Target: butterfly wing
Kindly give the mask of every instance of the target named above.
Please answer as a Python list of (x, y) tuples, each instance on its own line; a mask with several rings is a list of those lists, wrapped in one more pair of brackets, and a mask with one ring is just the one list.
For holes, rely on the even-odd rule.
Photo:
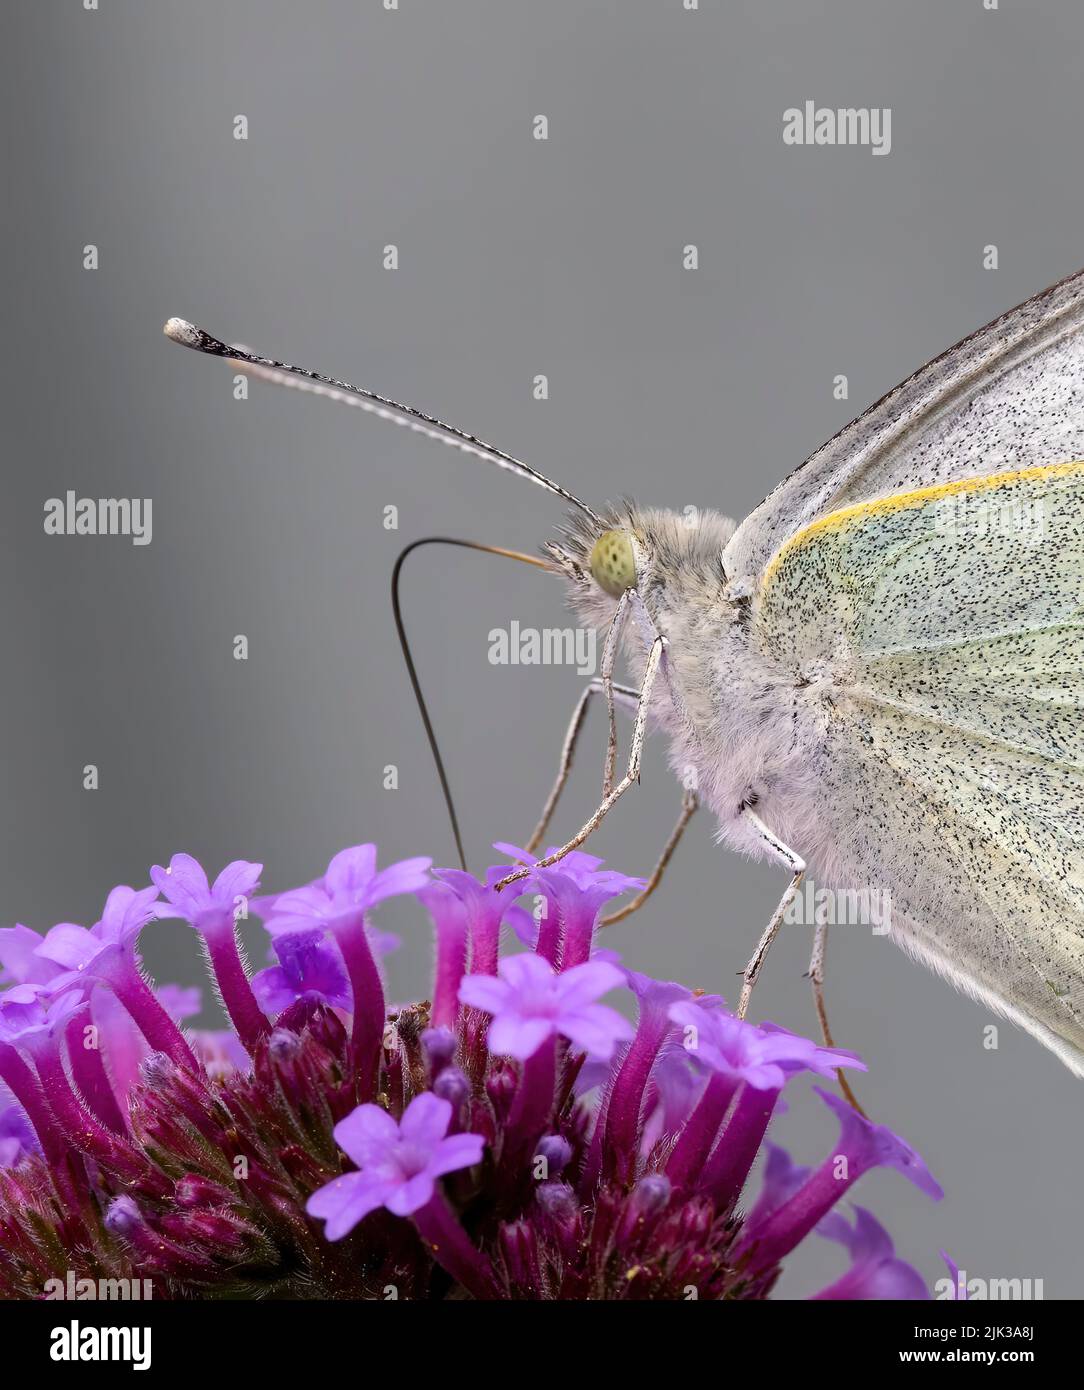
[(891, 896), (893, 932), (916, 954), (1028, 1028), (1084, 1075), (1084, 463), (1067, 463), (913, 491), (842, 509), (807, 526), (776, 552), (753, 599), (751, 636), (785, 669), (793, 670), (799, 693), (796, 736), (808, 743), (826, 852), (822, 870), (846, 887), (873, 887)]
[(1084, 456), (1084, 271), (1027, 301), (944, 352), (850, 423), (789, 476), (740, 525), (724, 552), (723, 567), (731, 580), (757, 576), (776, 549), (810, 522), (848, 505), (897, 492)]

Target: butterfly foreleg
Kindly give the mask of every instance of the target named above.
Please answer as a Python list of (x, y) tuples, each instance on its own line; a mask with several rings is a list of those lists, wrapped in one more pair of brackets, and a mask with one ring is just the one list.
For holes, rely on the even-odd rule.
[(650, 698), (662, 657), (666, 639), (659, 635), (652, 644), (647, 657), (642, 685), (638, 697), (635, 723), (630, 746), (629, 760), (625, 774), (609, 794), (604, 797), (594, 813), (575, 835), (564, 845), (532, 866), (524, 866), (512, 872), (495, 886), (498, 890), (510, 883), (527, 877), (535, 867), (545, 867), (558, 862), (573, 850), (579, 847), (595, 830), (618, 799), (639, 777)]
[(740, 812), (746, 823), (752, 827), (761, 843), (775, 860), (791, 870), (792, 879), (763, 933), (743, 973), (743, 984), (737, 1011), (738, 1018), (745, 1018), (751, 994), (768, 951), (780, 928), (787, 908), (797, 893), (806, 869), (805, 861), (795, 852), (778, 839), (752, 810), (747, 807)]
[(636, 689), (611, 681), (607, 690), (603, 677), (597, 675), (589, 681), (579, 696), (566, 733), (560, 756), (558, 772), (537, 824), (525, 846), (528, 852), (533, 853), (542, 840), (570, 774), (578, 741), (592, 697), (606, 691), (609, 705), (617, 704), (635, 713), (640, 695)]
[(615, 775), (618, 744), (615, 711), (615, 697), (616, 689), (613, 679), (613, 673), (617, 652), (627, 613), (630, 591), (626, 590), (620, 597), (617, 608), (608, 630), (603, 652), (601, 682), (606, 695), (608, 722), (608, 737), (602, 789), (603, 798), (609, 796), (612, 790)]

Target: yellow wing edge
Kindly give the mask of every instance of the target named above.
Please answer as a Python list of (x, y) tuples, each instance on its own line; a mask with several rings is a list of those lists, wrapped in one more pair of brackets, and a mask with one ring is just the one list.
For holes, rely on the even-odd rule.
[(824, 532), (839, 530), (853, 519), (889, 513), (911, 507), (918, 507), (939, 499), (963, 493), (981, 493), (1012, 483), (1036, 480), (1043, 477), (1067, 476), (1077, 472), (1084, 472), (1084, 460), (1045, 465), (1035, 465), (1023, 469), (959, 480), (886, 496), (839, 509), (813, 521), (785, 541), (773, 555), (764, 569), (761, 586), (763, 592), (770, 584), (777, 570), (789, 554)]

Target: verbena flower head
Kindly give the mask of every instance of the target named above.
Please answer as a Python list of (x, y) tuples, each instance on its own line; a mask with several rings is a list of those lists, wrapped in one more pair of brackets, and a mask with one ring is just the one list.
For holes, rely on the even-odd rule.
[[(765, 1135), (800, 1075), (862, 1066), (856, 1055), (733, 1016), (722, 999), (626, 970), (598, 943), (602, 905), (643, 885), (581, 852), (545, 869), (511, 846), (512, 861), (533, 864), (530, 877), (497, 892), (508, 865), (493, 866), (482, 880), (414, 858), (379, 870), (373, 845), (344, 850), (308, 885), (254, 898), (263, 867), (239, 859), (211, 881), (197, 861), (179, 854), (143, 888), (116, 888), (92, 928), (61, 923), (42, 937), (19, 925), (0, 934), (0, 1297), (39, 1298), (47, 1278), (151, 1278), (155, 1297), (385, 1298), (444, 1299), (766, 1299), (790, 1250), (812, 1234), (841, 1243), (851, 1267), (816, 1298), (925, 1298), (922, 1278), (897, 1257), (890, 1237), (865, 1208), (840, 1209), (840, 1200), (871, 1166), (895, 1167), (934, 1199), (941, 1192), (913, 1148), (824, 1091), (842, 1126), (835, 1149), (819, 1164), (799, 1167)], [(164, 916), (181, 916), (199, 931), (230, 1029), (182, 1032), (201, 1007), (198, 990), (148, 986), (139, 955), (140, 934)], [(433, 919), (437, 958), (431, 999), (388, 1008), (380, 965), (385, 943), (369, 915), (392, 895), (413, 895)], [(264, 920), (273, 963), (250, 977), (238, 947), (234, 920), (248, 914)], [(760, 1194), (748, 1192), (758, 1156), (765, 1156)]]

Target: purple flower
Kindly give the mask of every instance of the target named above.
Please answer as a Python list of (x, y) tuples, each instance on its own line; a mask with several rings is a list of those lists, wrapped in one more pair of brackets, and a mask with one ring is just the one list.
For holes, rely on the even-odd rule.
[(159, 1002), (173, 1021), (178, 1024), (198, 1015), (202, 1008), (202, 991), (197, 987), (185, 987), (171, 982), (156, 987), (155, 992)]
[(351, 1004), (349, 982), (339, 953), (320, 930), (286, 933), (276, 936), (273, 943), (280, 964), (258, 972), (252, 979), (253, 990), (262, 1008), (271, 1015), (278, 1015), (299, 999), (314, 999), (348, 1011)]
[(492, 1051), (526, 1061), (549, 1039), (560, 1033), (592, 1058), (609, 1059), (618, 1043), (633, 1037), (632, 1025), (613, 1009), (595, 1002), (603, 995), (625, 983), (624, 974), (611, 963), (588, 961), (561, 974), (539, 956), (527, 953), (501, 959), (498, 978), (487, 975), (468, 975), (460, 982), (459, 1000), (493, 1015), (487, 1038)]
[(235, 922), (241, 909), (246, 908), (264, 866), (246, 861), (233, 861), (224, 868), (211, 886), (201, 865), (188, 854), (176, 854), (171, 859), (168, 870), (156, 865), (151, 868), (151, 878), (171, 905), (157, 907), (158, 917), (179, 916), (188, 921), (200, 934), (205, 944), (222, 1001), (243, 1044), (250, 1052), (269, 1031), (269, 1025), (253, 993), (236, 939)]
[(0, 1041), (29, 1048), (34, 1048), (52, 1038), (82, 1005), (81, 999), (74, 993), (69, 992), (54, 998), (47, 997), (38, 986), (18, 985), (0, 994)]
[[(825, 1096), (843, 1122), (837, 1148), (815, 1169), (798, 1168), (764, 1137), (796, 1072), (827, 1074), (858, 1059), (770, 1025), (739, 1022), (722, 1000), (622, 970), (593, 944), (602, 902), (643, 882), (603, 870), (601, 861), (582, 852), (497, 892), (508, 865), (491, 868), (484, 882), (413, 858), (378, 872), (375, 848), (361, 845), (334, 857), (322, 879), (283, 894), (254, 898), (260, 866), (236, 860), (213, 883), (191, 857), (178, 854), (147, 889), (116, 888), (90, 930), (62, 922), (42, 940), (23, 926), (0, 931), (0, 1297), (39, 1298), (45, 1275), (118, 1278), (138, 1269), (167, 1281), (180, 1297), (244, 1297), (258, 1283), (287, 1297), (379, 1298), (389, 1277), (408, 1299), (680, 1300), (692, 1282), (702, 1300), (769, 1298), (783, 1257), (812, 1231), (845, 1245), (851, 1267), (816, 1298), (924, 1297), (921, 1283), (868, 1212), (832, 1212), (860, 1174), (878, 1164), (898, 1167), (935, 1196), (939, 1191), (918, 1156), (897, 1137)], [(391, 894), (410, 892), (431, 908), (437, 947), (434, 978), (425, 998), (388, 1008), (368, 910)], [(200, 990), (148, 983), (138, 953), (138, 933), (151, 916), (185, 916), (202, 937), (211, 974), (234, 1027), (181, 1034), (200, 1009)], [(239, 906), (266, 920), (273, 955), (250, 981), (236, 929)], [(637, 1029), (601, 999), (625, 984), (638, 998)], [(513, 925), (534, 949), (500, 960), (502, 929)], [(526, 883), (546, 904), (540, 927), (516, 903)], [(754, 1205), (744, 1194), (759, 1153), (766, 1156), (763, 1190)], [(249, 1160), (243, 1179), (223, 1162), (240, 1153)]]
[[(610, 870), (601, 870), (604, 860), (582, 851), (572, 851), (552, 867), (552, 871), (568, 879), (579, 889), (604, 891), (608, 899), (630, 890), (641, 891), (646, 885), (646, 880)], [(495, 842), (493, 847), (505, 855), (515, 864), (537, 864), (538, 859), (525, 850), (504, 842)], [(508, 872), (508, 865), (490, 871), (503, 877)], [(544, 858), (557, 851), (556, 847), (550, 847), (540, 858)], [(549, 869), (537, 870), (538, 881), (542, 881), (542, 875), (549, 873)]]
[[(156, 914), (154, 905), (159, 891), (153, 886), (138, 891), (126, 885), (119, 885), (109, 893), (101, 918), (89, 930), (71, 923), (61, 923), (50, 929), (38, 945), (36, 955), (72, 974), (92, 978), (100, 975), (116, 962), (119, 953), (127, 962), (134, 959), (136, 942), (142, 929)], [(54, 985), (64, 982), (60, 976), (49, 982)]]
[(12, 1104), (0, 1110), (0, 1169), (13, 1167), (25, 1156), (39, 1152), (40, 1148), (32, 1125), (22, 1107)]
[(51, 928), (39, 946), (36, 954), (62, 970), (46, 985), (50, 992), (80, 987), (87, 981), (105, 981), (155, 1048), (166, 1052), (182, 1065), (195, 1065), (188, 1046), (174, 1023), (141, 975), (135, 945), (144, 926), (164, 909), (156, 901), (159, 889), (153, 885), (138, 891), (122, 884), (110, 891), (100, 920), (89, 930), (66, 922)]
[(17, 924), (13, 927), (0, 929), (0, 983), (31, 983), (44, 984), (62, 972), (62, 967), (38, 954), (43, 939), (40, 934), (21, 924)]
[(532, 931), (537, 937), (537, 926), (529, 913), (514, 903), (523, 890), (519, 884), (508, 885), (499, 892), (494, 885), (507, 874), (507, 865), (487, 869), (484, 885), (471, 875), (461, 870), (439, 869), (435, 871), (436, 877), (456, 894), (464, 908), (467, 924), (469, 965), (472, 973), (496, 974), (502, 923), (513, 923), (516, 933), (525, 941)]
[(427, 1092), (413, 1098), (398, 1123), (384, 1110), (375, 1104), (362, 1104), (334, 1128), (334, 1138), (359, 1169), (335, 1179), (312, 1194), (306, 1208), (310, 1215), (326, 1220), (325, 1236), (332, 1241), (343, 1238), (368, 1214), (381, 1206), (401, 1217), (424, 1209), (434, 1196), (438, 1177), (479, 1163), (485, 1142), (480, 1134), (447, 1135), (453, 1112), (451, 1104)]
[[(666, 1103), (675, 1098), (673, 1067), (660, 1067), (662, 1046), (677, 1030), (668, 1013), (672, 1005), (691, 999), (690, 991), (678, 983), (657, 981), (631, 970), (624, 970), (625, 979), (637, 998), (638, 1018), (634, 1039), (614, 1071), (614, 1078), (605, 1104), (606, 1114), (600, 1116), (591, 1159), (592, 1165), (603, 1163), (603, 1138), (609, 1158), (619, 1165), (633, 1159), (644, 1135), (641, 1118), (649, 1082), (654, 1077), (656, 1089), (647, 1110), (660, 1110), (664, 1087)], [(681, 1066), (679, 1080), (685, 1106), (679, 1118), (684, 1118), (694, 1083), (687, 1067)], [(676, 1129), (678, 1116), (671, 1113), (667, 1131)]]
[(430, 1022), (435, 1028), (449, 1030), (454, 1025), (458, 1012), (458, 987), (466, 969), (469, 944), (468, 910), (462, 899), (450, 885), (438, 881), (429, 883), (416, 894), (429, 913), (434, 925), (436, 940), (436, 965)]
[(845, 1065), (865, 1070), (865, 1066), (855, 1054), (819, 1047), (809, 1040), (776, 1028), (753, 1025), (720, 1008), (706, 1008), (696, 1001), (679, 1001), (669, 1007), (669, 1018), (685, 1030), (685, 1050), (689, 1056), (714, 1072), (758, 1090), (778, 1090), (783, 1087), (789, 1073), (804, 1069), (831, 1076), (837, 1067)]
[(304, 887), (288, 891), (260, 902), (259, 909), (271, 934), (329, 927), (338, 917), (366, 911), (387, 898), (420, 890), (430, 882), (431, 859), (422, 857), (404, 860), (377, 871), (377, 846), (366, 844), (341, 851), (330, 861), (324, 878)]
[(756, 1224), (780, 1207), (801, 1187), (811, 1172), (809, 1167), (795, 1164), (786, 1150), (770, 1141), (764, 1145), (767, 1157), (763, 1172), (761, 1191), (756, 1203), (748, 1213), (747, 1220), (750, 1224)]
[(921, 1191), (937, 1202), (944, 1196), (943, 1191), (918, 1153), (905, 1141), (886, 1126), (872, 1123), (843, 1099), (818, 1087), (813, 1087), (814, 1091), (835, 1114), (842, 1128), (835, 1154), (846, 1158), (852, 1181), (869, 1169), (878, 1166), (892, 1167), (903, 1174)]
[(896, 1257), (893, 1243), (888, 1233), (867, 1209), (856, 1207), (853, 1228), (839, 1212), (829, 1214), (816, 1228), (818, 1234), (842, 1244), (852, 1259), (852, 1266), (842, 1277), (813, 1296), (813, 1300), (927, 1300), (929, 1294), (922, 1276), (912, 1267)]
[(809, 1177), (781, 1206), (755, 1221), (747, 1221), (740, 1248), (752, 1252), (751, 1266), (759, 1271), (772, 1267), (821, 1222), (846, 1191), (867, 1171), (880, 1165), (895, 1168), (936, 1201), (944, 1195), (919, 1154), (886, 1126), (874, 1124), (841, 1099), (816, 1087), (812, 1088), (839, 1118), (841, 1130), (836, 1148)]
[[(557, 864), (546, 868), (535, 868), (526, 879), (517, 881), (514, 887), (521, 893), (533, 885), (543, 893), (546, 914), (537, 926), (532, 920), (529, 930), (517, 925), (517, 934), (548, 960), (566, 970), (587, 960), (591, 954), (599, 912), (606, 902), (628, 890), (640, 890), (646, 886), (645, 880), (610, 871), (601, 871), (602, 859), (575, 850)], [(534, 857), (515, 846), (497, 842), (494, 847), (516, 862), (534, 864)], [(490, 871), (501, 878), (507, 875), (507, 865)]]
[(242, 900), (247, 903), (259, 881), (263, 865), (240, 860), (231, 862), (220, 873), (211, 887), (205, 870), (192, 856), (182, 853), (172, 856), (168, 869), (155, 865), (150, 870), (152, 880), (173, 910), (163, 905), (156, 910), (159, 917), (180, 916), (199, 930), (218, 928), (223, 920), (234, 921), (236, 911)]

